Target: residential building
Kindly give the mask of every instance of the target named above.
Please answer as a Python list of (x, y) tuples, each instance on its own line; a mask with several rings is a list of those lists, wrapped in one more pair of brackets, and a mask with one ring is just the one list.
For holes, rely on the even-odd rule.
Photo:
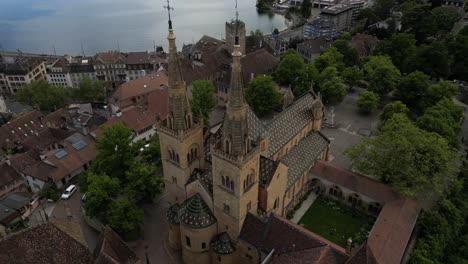
[(335, 4), (337, 5), (329, 6), (321, 10), (321, 12), (320, 16), (326, 18), (331, 19), (329, 20), (333, 21), (337, 28), (337, 31), (342, 31), (348, 29), (351, 25), (353, 13), (353, 8), (351, 5), (345, 4)]
[(109, 227), (105, 227), (101, 235), (100, 240), (93, 255), (94, 255), (95, 259), (95, 264), (142, 264), (141, 260), (129, 246)]
[(79, 57), (72, 59), (69, 66), (69, 73), (71, 81), (71, 87), (74, 88), (78, 88), (80, 83), (83, 78), (88, 78), (92, 80), (97, 80), (96, 73), (94, 69), (93, 62), (92, 58), (88, 58)]
[(131, 81), (143, 77), (148, 74), (151, 73), (157, 69), (150, 59), (148, 52), (129, 52), (126, 58), (126, 75), (127, 81)]
[(313, 0), (312, 3), (314, 8), (323, 9), (323, 8), (335, 5), (340, 1), (338, 0)]
[(24, 57), (17, 57), (12, 61), (0, 63), (0, 85), (2, 89), (2, 93), (6, 93), (14, 95), (20, 88), (34, 81), (41, 80), (46, 80), (46, 62), (42, 59), (38, 58)]
[(304, 38), (309, 39), (311, 39), (321, 37), (327, 37), (333, 39), (337, 38), (339, 35), (337, 28), (337, 26), (334, 20), (328, 17), (324, 16), (319, 16), (314, 19), (308, 22), (307, 23), (304, 27)]
[(39, 157), (33, 158), (26, 164), (23, 163), (27, 158), (28, 153), (12, 156), (11, 161), (12, 165), (26, 178), (26, 181), (33, 192), (38, 192), (43, 188), (46, 183), (52, 183), (59, 189), (67, 185), (70, 180), (88, 168), (96, 156), (97, 152), (95, 146), (95, 140), (90, 136), (85, 136), (79, 133), (75, 133), (62, 141), (57, 149), (53, 149), (40, 153)]
[(319, 38), (310, 39), (298, 44), (297, 46), (297, 50), (301, 55), (306, 63), (310, 63), (314, 61), (314, 59), (320, 55), (323, 51), (329, 47), (330, 47), (332, 42), (330, 38), (324, 37), (317, 37)]
[(454, 7), (458, 9), (464, 13), (465, 2), (462, 0), (442, 0), (441, 3), (442, 6), (453, 7)]
[(12, 167), (7, 163), (5, 162), (1, 162), (0, 165), (0, 198), (6, 195), (11, 193), (27, 191), (26, 185), (23, 177)]
[(17, 223), (21, 221), (21, 213), (18, 211), (8, 207), (0, 203), (0, 239), (6, 237), (11, 231), (15, 226)]
[[(372, 263), (399, 263), (403, 257), (419, 212), (418, 204), (413, 200), (400, 197), (388, 187), (374, 180), (334, 167), (328, 168), (330, 152), (330, 141), (320, 132), (324, 115), (324, 106), (319, 96), (312, 89), (301, 97), (286, 103), (283, 111), (267, 122), (260, 121), (245, 101), (240, 47), (239, 42), (235, 42), (232, 58), (228, 101), (223, 121), (203, 133), (203, 122), (192, 116), (190, 103), (177, 52), (174, 30), (169, 20), (169, 62), (168, 69), (169, 99), (167, 107), (168, 117), (158, 125), (166, 197), (170, 205), (166, 215), (169, 226), (168, 246), (181, 252), (183, 263), (312, 263), (325, 264), (366, 263), (367, 259)], [(335, 196), (351, 206), (370, 214), (379, 215), (368, 241), (354, 250), (344, 249), (283, 218), (312, 190), (326, 195)], [(335, 171), (345, 171), (344, 175)]]
[(124, 83), (126, 79), (126, 64), (125, 66), (126, 59), (126, 55), (119, 51), (108, 51), (110, 52), (99, 53), (95, 55), (93, 67), (96, 73), (96, 78), (99, 80), (105, 81), (108, 87), (108, 91), (112, 91), (117, 88), (120, 84)]
[(356, 20), (359, 14), (362, 9), (367, 8), (368, 2), (367, 0), (346, 0), (341, 3), (348, 5), (352, 7), (352, 20)]
[(0, 96), (0, 113), (8, 113), (8, 108), (6, 104), (5, 98), (1, 95)]
[(147, 75), (136, 80), (130, 81), (119, 86), (114, 93), (109, 99), (110, 103), (118, 107), (122, 111), (135, 106), (141, 107), (147, 110), (157, 119), (165, 120), (167, 113), (166, 111), (168, 96), (167, 92), (168, 78), (166, 71), (162, 70)]
[(278, 34), (272, 34), (272, 35), (264, 37), (265, 42), (273, 49), (276, 54), (280, 55), (284, 53), (289, 49), (290, 39), (288, 38), (283, 37)]
[(70, 87), (72, 87), (72, 84), (69, 72), (69, 63), (65, 57), (57, 59), (52, 65), (50, 65), (47, 69), (47, 80), (49, 84), (57, 86)]

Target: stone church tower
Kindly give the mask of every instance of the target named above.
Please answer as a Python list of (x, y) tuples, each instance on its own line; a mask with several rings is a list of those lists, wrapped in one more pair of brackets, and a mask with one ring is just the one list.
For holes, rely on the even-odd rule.
[(222, 129), (222, 136), (211, 147), (212, 153), (213, 190), (214, 210), (214, 214), (218, 221), (218, 233), (227, 232), (231, 238), (237, 239), (243, 224), (243, 222), (248, 212), (255, 214), (257, 213), (259, 164), (260, 152), (253, 139), (249, 138), (249, 130), (247, 118), (247, 105), (244, 98), (244, 91), (240, 61), (242, 54), (240, 50), (239, 39), (236, 37), (234, 47), (233, 60), (229, 99)]
[(238, 19), (234, 20), (230, 21), (232, 22), (226, 22), (225, 24), (226, 46), (228, 51), (232, 53), (234, 50), (234, 45), (237, 37), (240, 48), (240, 52), (244, 55), (246, 54), (246, 27), (244, 22)]
[(187, 96), (187, 91), (186, 84), (182, 75), (175, 42), (176, 37), (172, 25), (172, 21), (169, 19), (169, 33), (168, 37), (169, 45), (169, 53), (168, 57), (169, 65), (168, 69), (169, 81), (168, 79), (169, 86), (168, 115), (166, 120), (160, 124), (158, 131), (160, 139), (163, 170), (166, 192), (169, 196), (169, 201), (171, 204), (185, 200), (185, 185), (192, 171), (196, 168), (203, 168), (204, 164), (203, 129), (202, 119), (196, 120), (192, 115), (190, 103)]

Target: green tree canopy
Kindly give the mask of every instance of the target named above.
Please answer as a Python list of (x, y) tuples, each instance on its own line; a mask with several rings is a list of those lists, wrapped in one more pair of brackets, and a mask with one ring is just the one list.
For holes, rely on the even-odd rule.
[(333, 104), (340, 102), (345, 97), (346, 91), (342, 79), (339, 77), (337, 69), (334, 67), (328, 67), (322, 71), (319, 77), (319, 82), (317, 86), (317, 91), (322, 93), (323, 98), (323, 102)]
[(129, 169), (135, 158), (134, 155), (137, 152), (131, 144), (133, 137), (131, 129), (121, 124), (118, 123), (108, 127), (102, 127), (103, 134), (97, 138), (97, 142), (96, 146), (98, 154), (92, 165), (93, 171), (115, 177), (122, 181), (125, 181), (125, 172)]
[(413, 124), (407, 117), (401, 114), (394, 114), (385, 124), (376, 138), (364, 138), (359, 144), (349, 148), (346, 152), (350, 158), (355, 169), (365, 174), (375, 177), (392, 186), (404, 195), (408, 196), (417, 197), (421, 199), (429, 198), (427, 194), (440, 194), (448, 189), (447, 188), (453, 181), (456, 175), (456, 169), (453, 163), (458, 157), (455, 151), (450, 147), (445, 139), (434, 133), (430, 133), (420, 129)]
[(254, 111), (256, 113), (259, 115), (264, 115), (270, 112), (279, 105), (281, 97), (280, 93), (276, 90), (276, 85), (272, 78), (268, 76), (259, 76), (251, 80), (245, 92), (246, 101)]
[(363, 65), (363, 69), (365, 74), (365, 78), (369, 81), (369, 89), (374, 92), (381, 96), (385, 95), (395, 89), (400, 79), (400, 72), (393, 64), (389, 56), (370, 56), (367, 62)]
[[(340, 54), (343, 55), (343, 61), (345, 65), (345, 66), (350, 67), (359, 64), (359, 54), (356, 48), (353, 47), (349, 45), (350, 39), (350, 34), (346, 34), (339, 39), (333, 42), (332, 46), (335, 47)], [(341, 65), (328, 65), (331, 66), (339, 67)]]
[(468, 71), (468, 35), (459, 34), (451, 37), (446, 40), (448, 49), (448, 54), (450, 54), (451, 60), (450, 68), (451, 70), (451, 77), (460, 80), (468, 81), (468, 74), (466, 74)]
[(113, 197), (117, 195), (120, 191), (120, 181), (116, 178), (112, 178), (107, 175), (103, 174), (96, 174), (88, 171), (86, 179), (88, 184), (86, 192), (86, 200), (85, 205), (86, 213), (92, 217), (96, 217), (101, 220), (105, 220), (108, 207)]
[(427, 93), (427, 91), (430, 85), (430, 77), (419, 71), (415, 71), (401, 78), (399, 85), (397, 86), (396, 97), (407, 105), (410, 109), (414, 109), (420, 112), (423, 108), (423, 98)]
[(89, 77), (85, 77), (80, 81), (79, 88), (75, 89), (72, 90), (73, 98), (81, 102), (103, 102), (105, 97), (105, 90), (104, 83), (103, 81), (95, 80), (91, 80)]
[(382, 20), (386, 19), (390, 14), (392, 9), (395, 5), (395, 0), (376, 0), (374, 5), (373, 8), (375, 12), (376, 15)]
[(120, 234), (124, 234), (138, 229), (144, 218), (144, 214), (143, 209), (137, 207), (135, 203), (131, 202), (128, 198), (124, 197), (120, 197), (111, 203), (109, 213), (108, 220), (109, 224), (113, 230)]
[(433, 84), (429, 86), (427, 92), (424, 97), (424, 108), (430, 107), (435, 105), (436, 103), (445, 98), (449, 98), (450, 99), (455, 96), (458, 89), (457, 85), (454, 84), (448, 81), (440, 81), (439, 83)]
[(160, 143), (158, 134), (156, 134), (151, 138), (151, 143), (150, 141), (149, 146), (142, 151), (141, 156), (146, 163), (149, 164), (155, 164), (156, 166), (160, 166), (161, 164), (161, 156)]
[(216, 100), (214, 96), (215, 88), (212, 82), (205, 80), (197, 80), (192, 82), (192, 112), (195, 117), (200, 117), (200, 113), (204, 121), (205, 126), (209, 126), (209, 117), (211, 112), (216, 105)]
[(47, 110), (52, 111), (65, 106), (68, 101), (67, 93), (65, 88), (61, 86), (56, 86), (48, 84), (46, 80), (40, 80), (38, 81), (34, 81), (27, 85), (18, 89), (16, 96), (17, 100), (23, 104), (29, 105), (35, 107), (39, 107), (40, 110)]
[(357, 66), (351, 66), (353, 67), (348, 67), (343, 70), (341, 74), (343, 79), (345, 83), (349, 85), (350, 90), (353, 90), (353, 86), (354, 88), (358, 83), (359, 81), (363, 79), (364, 75), (361, 69)]
[(300, 54), (296, 50), (290, 49), (284, 54), (283, 54), (279, 65), (275, 73), (275, 78), (276, 82), (282, 85), (286, 85), (293, 84), (296, 78), (303, 72), (305, 68), (305, 64)]
[(293, 84), (293, 92), (296, 97), (298, 97), (304, 94), (310, 90), (310, 85), (311, 87), (312, 82), (316, 82), (319, 78), (319, 73), (317, 69), (313, 63), (309, 63), (311, 64), (306, 64), (304, 71), (298, 73), (298, 75)]
[(427, 109), (422, 116), (418, 118), (416, 123), (420, 128), (425, 130), (429, 132), (434, 132), (445, 138), (449, 143), (453, 147), (458, 148), (460, 140), (458, 136), (458, 131), (461, 126), (461, 119), (463, 116), (463, 111), (461, 107), (454, 104), (452, 100), (448, 98), (444, 98), (435, 105)]
[(440, 6), (433, 9), (432, 9), (430, 14), (432, 19), (433, 19), (436, 26), (437, 34), (442, 36), (446, 34), (451, 31), (455, 24), (460, 18), (461, 17), (460, 15), (455, 8), (448, 7), (444, 6)]
[(314, 63), (318, 71), (321, 72), (327, 68), (328, 67), (334, 67), (340, 70), (344, 68), (343, 58), (344, 58), (343, 54), (340, 53), (337, 48), (332, 46), (324, 51), (325, 52), (316, 58), (315, 57)]
[(312, 5), (311, 0), (303, 0), (301, 4), (301, 14), (303, 18), (307, 19), (311, 15)]
[(379, 96), (373, 92), (371, 91), (365, 91), (358, 97), (357, 101), (357, 105), (360, 111), (363, 113), (367, 114), (372, 112), (377, 108), (379, 100)]
[(156, 194), (162, 191), (162, 178), (160, 175), (156, 175), (156, 171), (155, 167), (144, 164), (136, 160), (132, 165), (128, 171), (126, 172), (126, 176), (128, 184), (126, 186), (125, 193), (133, 200), (137, 202), (146, 202), (150, 201), (154, 198)]
[(422, 45), (417, 48), (414, 57), (409, 59), (408, 64), (409, 62), (408, 68), (409, 67), (413, 70), (419, 70), (430, 76), (435, 78), (440, 77), (447, 78), (450, 74), (450, 58), (447, 47), (444, 42), (436, 41), (428, 45)]
[(429, 36), (434, 36), (437, 29), (436, 23), (431, 15), (431, 4), (418, 4), (410, 3), (405, 5), (403, 12), (402, 22), (403, 30), (410, 33), (414, 35), (416, 40), (420, 43), (424, 42)]
[(405, 104), (403, 102), (399, 101), (395, 101), (385, 105), (382, 112), (379, 117), (382, 124), (385, 124), (386, 121), (390, 119), (393, 115), (397, 114), (401, 114), (405, 116), (407, 116), (409, 112), (409, 110)]
[(408, 67), (408, 63), (414, 55), (416, 51), (416, 41), (413, 35), (405, 33), (400, 33), (392, 36), (391, 38), (381, 41), (375, 49), (374, 53), (378, 55), (388, 55), (391, 59), (395, 66), (402, 72), (407, 72)]

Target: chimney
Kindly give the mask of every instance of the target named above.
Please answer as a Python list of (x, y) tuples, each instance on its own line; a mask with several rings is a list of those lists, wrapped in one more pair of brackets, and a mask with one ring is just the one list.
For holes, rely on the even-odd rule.
[(352, 241), (353, 243), (351, 236), (349, 239), (348, 237), (346, 248), (346, 252), (349, 254), (351, 251), (352, 245)]

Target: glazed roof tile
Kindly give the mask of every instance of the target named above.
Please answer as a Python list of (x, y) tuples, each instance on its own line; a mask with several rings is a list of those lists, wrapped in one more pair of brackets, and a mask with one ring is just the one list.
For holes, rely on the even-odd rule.
[(179, 209), (181, 208), (179, 204), (177, 203), (169, 207), (169, 208), (166, 213), (166, 217), (169, 223), (178, 225), (179, 224), (180, 224), (178, 216)]
[(327, 147), (329, 143), (328, 139), (320, 133), (313, 131), (308, 135), (304, 138), (295, 146), (283, 157), (281, 159), (282, 162), (288, 166), (288, 179), (287, 190), (289, 190), (296, 182), (307, 170), (313, 166), (320, 155)]
[(260, 159), (260, 185), (261, 187), (265, 187), (269, 185), (273, 176), (274, 173), (279, 163), (275, 161), (265, 157), (261, 156)]
[(234, 248), (231, 240), (228, 234), (224, 232), (217, 236), (210, 244), (212, 248), (215, 252), (219, 254), (224, 255), (230, 254), (234, 252)]
[(194, 170), (190, 176), (189, 179), (186, 184), (187, 185), (197, 180), (199, 180), (199, 181), (205, 189), (210, 195), (211, 196), (213, 196), (213, 187), (212, 170), (211, 165), (210, 167), (203, 171), (199, 169), (194, 169)]
[(306, 126), (312, 122), (313, 122), (312, 109), (317, 100), (312, 93), (307, 93), (269, 122), (266, 126), (266, 128), (270, 137), (270, 141), (268, 153), (269, 157), (273, 156), (277, 152)]
[(203, 199), (198, 193), (193, 196), (185, 201), (182, 205), (178, 213), (178, 217), (181, 224), (190, 228), (199, 229), (207, 227), (212, 225), (216, 223), (216, 219), (212, 213), (210, 209)]

